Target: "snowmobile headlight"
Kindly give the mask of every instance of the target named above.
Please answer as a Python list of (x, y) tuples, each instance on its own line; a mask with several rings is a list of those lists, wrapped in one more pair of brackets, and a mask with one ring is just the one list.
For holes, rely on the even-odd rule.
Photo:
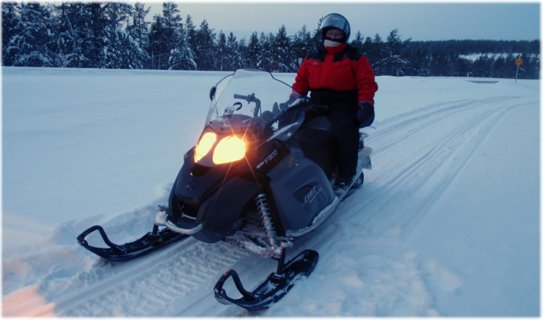
[(237, 161), (244, 158), (246, 151), (246, 147), (245, 143), (242, 139), (234, 135), (226, 137), (219, 141), (217, 145), (213, 154), (213, 162), (216, 164), (222, 164)]
[(215, 143), (217, 139), (217, 135), (213, 132), (209, 131), (205, 133), (204, 133), (197, 144), (195, 148), (194, 159), (195, 162), (197, 162), (207, 155), (212, 148)]

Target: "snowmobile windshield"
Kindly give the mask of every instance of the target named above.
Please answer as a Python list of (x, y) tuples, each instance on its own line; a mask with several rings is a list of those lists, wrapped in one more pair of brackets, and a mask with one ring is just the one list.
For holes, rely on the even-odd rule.
[(263, 71), (241, 69), (223, 79), (216, 85), (216, 89), (206, 121), (206, 125), (210, 126), (216, 131), (241, 131), (251, 128), (258, 136), (258, 130), (263, 134), (269, 135), (278, 129), (278, 125), (273, 123), (286, 108), (288, 99), (292, 89), (287, 83), (278, 79), (270, 73)]

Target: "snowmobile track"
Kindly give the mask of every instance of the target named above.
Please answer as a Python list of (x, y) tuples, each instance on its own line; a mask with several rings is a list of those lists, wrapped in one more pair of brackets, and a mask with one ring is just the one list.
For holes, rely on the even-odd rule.
[[(55, 299), (57, 303), (55, 312), (64, 316), (150, 316), (173, 315), (181, 314), (194, 303), (210, 295), (214, 283), (224, 270), (229, 268), (238, 261), (248, 256), (246, 252), (222, 243), (212, 245), (199, 242), (193, 239), (187, 239), (149, 257), (126, 263), (120, 263), (111, 266), (111, 275), (77, 292), (71, 292)], [(137, 309), (125, 308), (126, 305), (138, 305)]]

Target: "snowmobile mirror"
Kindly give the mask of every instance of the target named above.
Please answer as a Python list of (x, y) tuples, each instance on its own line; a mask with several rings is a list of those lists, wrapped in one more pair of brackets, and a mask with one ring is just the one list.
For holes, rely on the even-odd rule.
[(213, 100), (215, 96), (217, 88), (214, 85), (210, 90), (209, 94), (210, 100)]

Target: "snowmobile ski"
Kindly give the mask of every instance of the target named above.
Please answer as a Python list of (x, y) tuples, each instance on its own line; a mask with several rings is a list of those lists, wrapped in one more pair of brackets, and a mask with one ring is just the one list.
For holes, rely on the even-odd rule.
[[(177, 233), (167, 229), (159, 230), (157, 225), (153, 226), (153, 231), (146, 234), (137, 240), (120, 245), (114, 243), (110, 240), (101, 226), (95, 225), (82, 232), (77, 238), (79, 244), (88, 250), (108, 261), (124, 261), (136, 258), (188, 237), (188, 236)], [(98, 231), (103, 241), (109, 247), (105, 248), (91, 246), (86, 239), (87, 236), (96, 231)]]
[[(256, 311), (265, 309), (285, 296), (299, 278), (309, 276), (314, 269), (318, 261), (319, 256), (317, 252), (313, 250), (304, 250), (283, 267), (279, 266), (278, 271), (270, 274), (266, 280), (262, 283), (252, 292), (248, 291), (244, 288), (236, 271), (231, 269), (224, 273), (222, 277), (217, 282), (214, 289), (216, 299), (221, 303), (226, 304), (233, 304), (251, 311)], [(236, 299), (229, 297), (223, 288), (224, 284), (231, 276), (237, 289), (243, 297)]]

